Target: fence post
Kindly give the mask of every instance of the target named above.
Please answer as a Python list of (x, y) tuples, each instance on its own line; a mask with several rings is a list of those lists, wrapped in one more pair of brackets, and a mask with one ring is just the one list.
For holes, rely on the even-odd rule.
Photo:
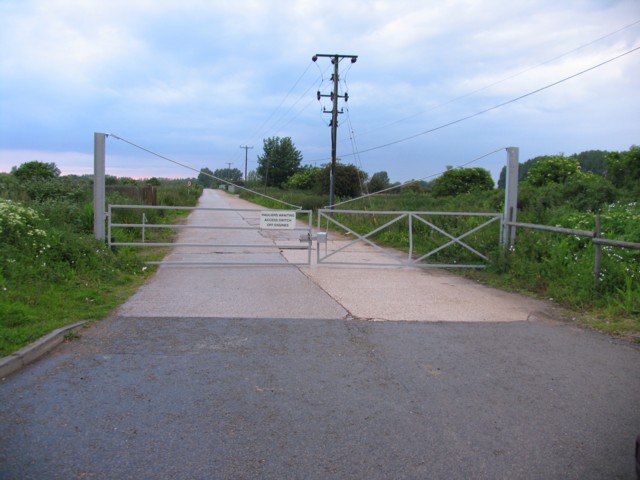
[[(599, 285), (599, 280), (601, 271), (602, 253), (602, 246), (596, 242), (594, 245), (595, 254), (594, 265), (594, 289), (597, 290)], [(601, 217), (598, 213), (595, 218), (595, 230), (593, 238), (601, 238)]]
[(94, 175), (93, 196), (94, 218), (94, 235), (97, 240), (105, 240), (105, 141), (107, 134), (94, 132)]
[(513, 245), (515, 241), (516, 232), (516, 228), (508, 225), (507, 222), (515, 222), (517, 215), (518, 181), (519, 157), (519, 147), (507, 147), (507, 151), (508, 157), (506, 171), (505, 196), (505, 202), (503, 218), (502, 243), (503, 249)]

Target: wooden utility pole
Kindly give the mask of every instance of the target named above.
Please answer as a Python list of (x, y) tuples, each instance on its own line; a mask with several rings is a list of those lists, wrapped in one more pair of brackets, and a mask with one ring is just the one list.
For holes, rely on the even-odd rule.
[(247, 173), (248, 153), (248, 149), (252, 149), (255, 147), (251, 146), (241, 146), (239, 147), (245, 149), (245, 168), (244, 177), (245, 183), (248, 179), (247, 177)]
[(323, 97), (329, 97), (332, 101), (332, 111), (324, 109), (324, 113), (332, 113), (332, 119), (330, 124), (331, 130), (331, 140), (332, 144), (331, 149), (330, 188), (329, 208), (333, 208), (334, 202), (334, 187), (335, 169), (337, 158), (337, 153), (336, 148), (337, 138), (338, 114), (343, 112), (342, 110), (338, 111), (338, 98), (344, 98), (348, 102), (348, 93), (342, 96), (338, 95), (339, 75), (339, 63), (342, 58), (350, 58), (352, 63), (356, 62), (358, 57), (354, 55), (322, 54), (316, 54), (311, 58), (315, 62), (320, 57), (326, 57), (331, 58), (334, 66), (334, 71), (331, 78), (333, 82), (333, 90), (331, 94), (322, 94), (318, 90), (317, 95), (318, 101)]

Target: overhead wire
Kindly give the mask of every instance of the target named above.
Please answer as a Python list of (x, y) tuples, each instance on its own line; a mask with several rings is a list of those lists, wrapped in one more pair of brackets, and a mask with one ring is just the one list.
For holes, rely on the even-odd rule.
[(262, 197), (277, 201), (278, 202), (295, 208), (299, 210), (303, 208), (301, 207), (287, 202), (283, 200), (272, 197), (236, 184), (226, 179), (221, 178), (207, 172), (202, 169), (197, 169), (188, 165), (169, 158), (137, 144), (131, 141), (112, 133), (106, 135), (114, 138), (166, 161), (170, 162), (187, 169), (233, 186), (239, 189), (247, 191)]
[(277, 106), (255, 132), (250, 136), (248, 141), (244, 143), (247, 144), (255, 138), (262, 130), (267, 123), (273, 118), (276, 113), (288, 98), (291, 93), (296, 87), (301, 80), (306, 74), (311, 67), (314, 62), (310, 62), (307, 66), (303, 72), (294, 83), (292, 87), (288, 91), (284, 97)]
[[(571, 75), (532, 91), (509, 100), (477, 112), (446, 123), (430, 129), (393, 141), (363, 150), (359, 152), (361, 154), (381, 149), (411, 140), (416, 138), (445, 128), (462, 122), (479, 116), (513, 103), (553, 87), (584, 74), (610, 63), (637, 51), (640, 50), (640, 45), (616, 56)], [(352, 156), (350, 153), (343, 156)]]
[(287, 115), (307, 94), (316, 83), (318, 79), (323, 77), (323, 73), (320, 69), (320, 76), (315, 78), (311, 84), (289, 108), (288, 110), (279, 116), (277, 120), (274, 121), (272, 126), (265, 128), (285, 103), (308, 72), (314, 62), (309, 61), (309, 63), (303, 72), (297, 79), (277, 106), (271, 113), (254, 132), (244, 144), (255, 143), (259, 136), (266, 137), (269, 132), (276, 130), (281, 130), (285, 127), (298, 116), (312, 103), (311, 101), (299, 112), (291, 119), (283, 125), (276, 128), (276, 127)]
[[(272, 132), (279, 132), (287, 126), (294, 120), (313, 103), (313, 98), (299, 110), (290, 118), (288, 120), (284, 121), (288, 114), (306, 97), (308, 93), (316, 84), (319, 79), (322, 83), (324, 80), (324, 76), (325, 71), (320, 70), (320, 76), (315, 78), (309, 86), (287, 110), (279, 116), (272, 127), (264, 131), (262, 135), (264, 137), (268, 136)], [(281, 104), (285, 102), (281, 102)]]
[(346, 101), (349, 89), (348, 88), (347, 77), (350, 70), (354, 63), (350, 63), (348, 68), (344, 74), (340, 82), (344, 83), (343, 93), (345, 96), (345, 106), (347, 123), (349, 131), (349, 137), (353, 153), (355, 158), (358, 171), (358, 176), (362, 193), (369, 194), (367, 184), (362, 177), (361, 172), (364, 172), (364, 168), (355, 137), (355, 131), (351, 119), (349, 105), (348, 101)]
[(542, 66), (546, 65), (594, 44), (614, 35), (634, 26), (640, 24), (640, 19), (629, 24), (614, 31), (592, 40), (573, 49), (524, 69), (516, 73), (474, 90), (434, 106), (428, 109), (394, 121), (360, 134), (364, 136), (374, 132), (420, 116), (429, 112), (463, 99), (493, 87), (507, 81), (520, 76)]
[[(427, 179), (436, 177), (442, 175), (445, 171), (428, 175), (418, 179), (410, 180), (401, 184), (391, 186), (385, 189), (375, 192), (366, 194), (356, 198), (350, 199), (334, 204), (333, 207), (340, 205), (342, 205), (381, 194), (386, 192), (404, 187), (408, 185), (423, 181)], [(507, 147), (502, 147), (482, 155), (455, 167), (456, 168), (462, 168), (474, 163), (489, 156), (504, 150)], [(325, 208), (329, 208), (326, 205)]]

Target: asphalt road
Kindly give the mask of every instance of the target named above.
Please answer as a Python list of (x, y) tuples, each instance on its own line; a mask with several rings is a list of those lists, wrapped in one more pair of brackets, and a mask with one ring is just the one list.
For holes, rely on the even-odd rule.
[(214, 478), (315, 479), (456, 479), (633, 479), (633, 439), (640, 429), (639, 349), (572, 326), (540, 322), (494, 323), (438, 323), (289, 319), (132, 318), (120, 317), (104, 321), (34, 365), (4, 380), (0, 388), (0, 479), (210, 479)]
[[(634, 479), (633, 442), (640, 429), (640, 348), (536, 313), (549, 307), (454, 280), (443, 274), (392, 274), (400, 291), (411, 291), (417, 281), (450, 294), (430, 297), (422, 309), (424, 322), (414, 320), (421, 310), (409, 305), (405, 321), (373, 287), (382, 280), (379, 271), (368, 275), (371, 284), (359, 290), (370, 297), (366, 306), (358, 306), (356, 289), (345, 292), (344, 270), (330, 280), (314, 281), (313, 269), (225, 267), (202, 269), (164, 268), (116, 314), (82, 331), (80, 339), (62, 345), (52, 353), (0, 382), (0, 479), (544, 479)], [(379, 305), (380, 314), (364, 317), (356, 313)], [(474, 311), (474, 291), (487, 300)], [(498, 322), (486, 317), (492, 304)], [(306, 301), (296, 302), (290, 288)], [(468, 320), (455, 322), (461, 310)]]

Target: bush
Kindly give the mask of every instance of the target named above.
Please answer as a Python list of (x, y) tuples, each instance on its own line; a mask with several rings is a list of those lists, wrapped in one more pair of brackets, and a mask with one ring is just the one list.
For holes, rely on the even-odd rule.
[(490, 172), (481, 168), (460, 168), (458, 169), (449, 169), (434, 181), (432, 185), (432, 194), (436, 197), (453, 196), (478, 191), (488, 191), (493, 190), (494, 184)]
[(47, 163), (36, 161), (31, 161), (23, 164), (13, 171), (13, 175), (21, 181), (40, 180), (44, 180), (56, 178), (60, 175), (60, 171), (54, 163)]
[(555, 183), (561, 184), (574, 177), (578, 176), (582, 173), (578, 159), (574, 157), (566, 157), (563, 155), (544, 157), (532, 166), (529, 171), (526, 180), (530, 184), (536, 186), (543, 186)]
[(305, 166), (302, 170), (298, 171), (289, 178), (285, 185), (285, 189), (298, 190), (319, 191), (320, 185), (320, 176), (322, 171), (320, 168), (311, 166)]

